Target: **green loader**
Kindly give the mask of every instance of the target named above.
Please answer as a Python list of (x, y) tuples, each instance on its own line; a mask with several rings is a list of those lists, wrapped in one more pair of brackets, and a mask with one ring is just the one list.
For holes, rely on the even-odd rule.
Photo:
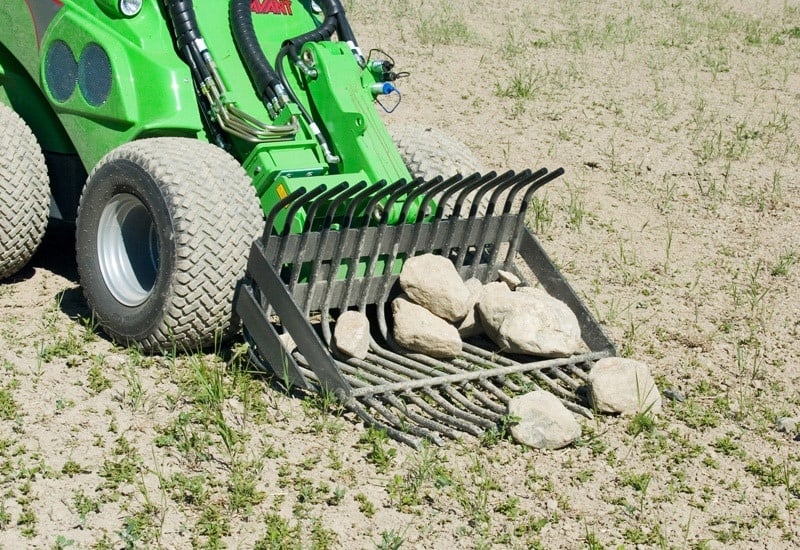
[[(551, 390), (572, 410), (590, 416), (580, 390), (595, 360), (615, 353), (613, 345), (525, 226), (525, 212), (534, 192), (563, 171), (481, 172), (467, 150), (433, 132), (386, 128), (378, 109), (394, 110), (403, 73), (382, 50), (362, 51), (339, 0), (3, 0), (0, 11), (0, 280), (12, 277), (30, 261), (52, 218), (75, 225), (77, 266), (82, 290), (97, 322), (113, 340), (151, 352), (197, 349), (242, 332), (254, 362), (297, 389), (330, 393), (367, 422), (412, 445), (487, 431), (503, 423), (509, 398), (536, 386)], [(389, 302), (399, 294), (398, 276), (406, 259), (429, 252), (449, 258), (464, 280), (497, 281), (499, 272), (510, 272), (567, 304), (579, 320), (584, 352), (558, 358), (516, 357), (482, 336), (465, 342), (460, 356), (445, 360), (405, 349), (395, 341)], [(352, 309), (370, 319), (369, 352), (360, 358), (340, 354), (330, 340), (339, 316)]]

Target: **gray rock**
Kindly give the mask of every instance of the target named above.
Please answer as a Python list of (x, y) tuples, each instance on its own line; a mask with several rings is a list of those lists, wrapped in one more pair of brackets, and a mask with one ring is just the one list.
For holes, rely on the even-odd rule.
[(361, 359), (365, 358), (369, 349), (370, 339), (370, 330), (368, 318), (363, 314), (357, 311), (350, 310), (343, 313), (338, 317), (334, 330), (333, 338), (335, 347), (343, 354)]
[(457, 357), (461, 352), (462, 343), (457, 330), (455, 326), (436, 316), (425, 308), (408, 300), (406, 296), (400, 296), (392, 302), (394, 325), (394, 337), (397, 343), (406, 349), (442, 359)]
[(598, 411), (611, 413), (634, 414), (641, 412), (649, 412), (656, 415), (661, 411), (662, 403), (661, 395), (651, 375), (647, 365), (636, 360), (616, 357), (610, 357), (599, 360), (589, 373), (590, 399), (593, 405)]
[(513, 273), (508, 271), (498, 270), (498, 277), (499, 281), (506, 283), (511, 290), (515, 290), (523, 281)]
[(678, 389), (672, 388), (667, 388), (662, 391), (662, 395), (668, 399), (679, 402), (684, 402), (686, 398), (684, 393)]
[(478, 305), (478, 309), (482, 324), (488, 336), (504, 351), (547, 357), (565, 357), (580, 351), (583, 347), (578, 320), (566, 304), (548, 295), (545, 291), (529, 287), (520, 287), (517, 292), (512, 292), (505, 283), (498, 282), (485, 285), (483, 295)]
[(508, 413), (520, 418), (519, 423), (510, 427), (510, 432), (514, 439), (523, 444), (540, 449), (557, 449), (568, 445), (581, 436), (581, 428), (574, 416), (555, 396), (543, 390), (537, 390), (512, 399), (508, 403)]
[(479, 279), (475, 278), (471, 278), (464, 282), (470, 293), (470, 297), (469, 301), (471, 305), (466, 316), (458, 325), (458, 332), (462, 338), (466, 338), (479, 335), (485, 332), (477, 314), (477, 304), (483, 294), (483, 285)]
[(470, 307), (470, 292), (461, 278), (453, 263), (448, 259), (442, 256), (431, 254), (424, 254), (406, 260), (399, 278), (401, 288), (413, 302), (424, 307), (437, 316), (451, 322), (461, 321), (467, 314)]
[(777, 431), (787, 433), (793, 433), (798, 430), (798, 425), (800, 422), (798, 418), (784, 417), (779, 417), (776, 421), (776, 427)]

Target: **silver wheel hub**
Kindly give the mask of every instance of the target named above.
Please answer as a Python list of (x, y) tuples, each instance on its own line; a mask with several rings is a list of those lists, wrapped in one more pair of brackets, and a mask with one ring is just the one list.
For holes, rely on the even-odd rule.
[(100, 218), (97, 239), (97, 250), (101, 273), (106, 286), (116, 300), (127, 306), (134, 307), (143, 304), (152, 293), (158, 273), (159, 263), (159, 251), (158, 236), (155, 223), (150, 213), (141, 200), (130, 194), (125, 193), (114, 196), (105, 206)]

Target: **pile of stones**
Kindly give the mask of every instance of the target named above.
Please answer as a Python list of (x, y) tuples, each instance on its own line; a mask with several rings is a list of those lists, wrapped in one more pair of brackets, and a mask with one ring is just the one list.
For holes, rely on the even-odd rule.
[[(542, 357), (566, 357), (586, 351), (577, 318), (570, 308), (541, 289), (522, 285), (522, 281), (511, 272), (499, 272), (499, 281), (483, 284), (477, 279), (462, 280), (451, 260), (438, 255), (426, 254), (406, 260), (399, 278), (402, 294), (391, 303), (394, 323), (393, 336), (397, 344), (408, 350), (443, 359), (456, 358), (461, 352), (464, 339), (482, 335), (490, 339), (504, 352)], [(589, 374), (589, 395), (592, 407), (599, 412), (629, 414), (645, 413), (656, 414), (661, 410), (661, 396), (646, 364), (634, 360), (612, 357), (599, 360)], [(510, 400), (507, 413), (518, 420), (510, 429), (511, 435), (520, 442), (533, 447), (553, 449), (569, 445), (581, 435), (581, 427), (575, 416), (551, 393), (540, 389)], [(338, 317), (334, 332), (334, 345), (339, 352), (349, 356), (365, 358), (369, 344), (369, 321), (359, 312), (349, 311)]]

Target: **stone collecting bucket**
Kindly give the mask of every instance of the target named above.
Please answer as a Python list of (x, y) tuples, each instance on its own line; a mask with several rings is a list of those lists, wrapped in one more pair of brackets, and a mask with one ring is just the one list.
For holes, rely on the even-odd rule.
[[(615, 347), (525, 225), (525, 213), (535, 191), (564, 172), (543, 170), (491, 174), (374, 186), (342, 184), (333, 188), (300, 189), (277, 204), (268, 217), (265, 234), (253, 243), (246, 276), (239, 288), (235, 305), (255, 363), (271, 371), (288, 386), (331, 394), (369, 424), (386, 430), (390, 436), (416, 447), (425, 439), (441, 444), (441, 436), (455, 438), (465, 433), (477, 436), (507, 423), (507, 402), (516, 395), (540, 388), (553, 392), (572, 411), (591, 417), (581, 390), (594, 361), (615, 354)], [(565, 303), (577, 317), (584, 350), (562, 359), (510, 355), (484, 336), (465, 340), (460, 355), (446, 361), (404, 349), (394, 341), (390, 302), (399, 294), (399, 270), (405, 259), (427, 253), (438, 254), (450, 259), (463, 280), (475, 277), (485, 284), (497, 280), (500, 270), (513, 273), (527, 286), (540, 286), (551, 296)], [(339, 314), (354, 309), (370, 318), (369, 350), (364, 358), (342, 356), (332, 343), (332, 330)]]

